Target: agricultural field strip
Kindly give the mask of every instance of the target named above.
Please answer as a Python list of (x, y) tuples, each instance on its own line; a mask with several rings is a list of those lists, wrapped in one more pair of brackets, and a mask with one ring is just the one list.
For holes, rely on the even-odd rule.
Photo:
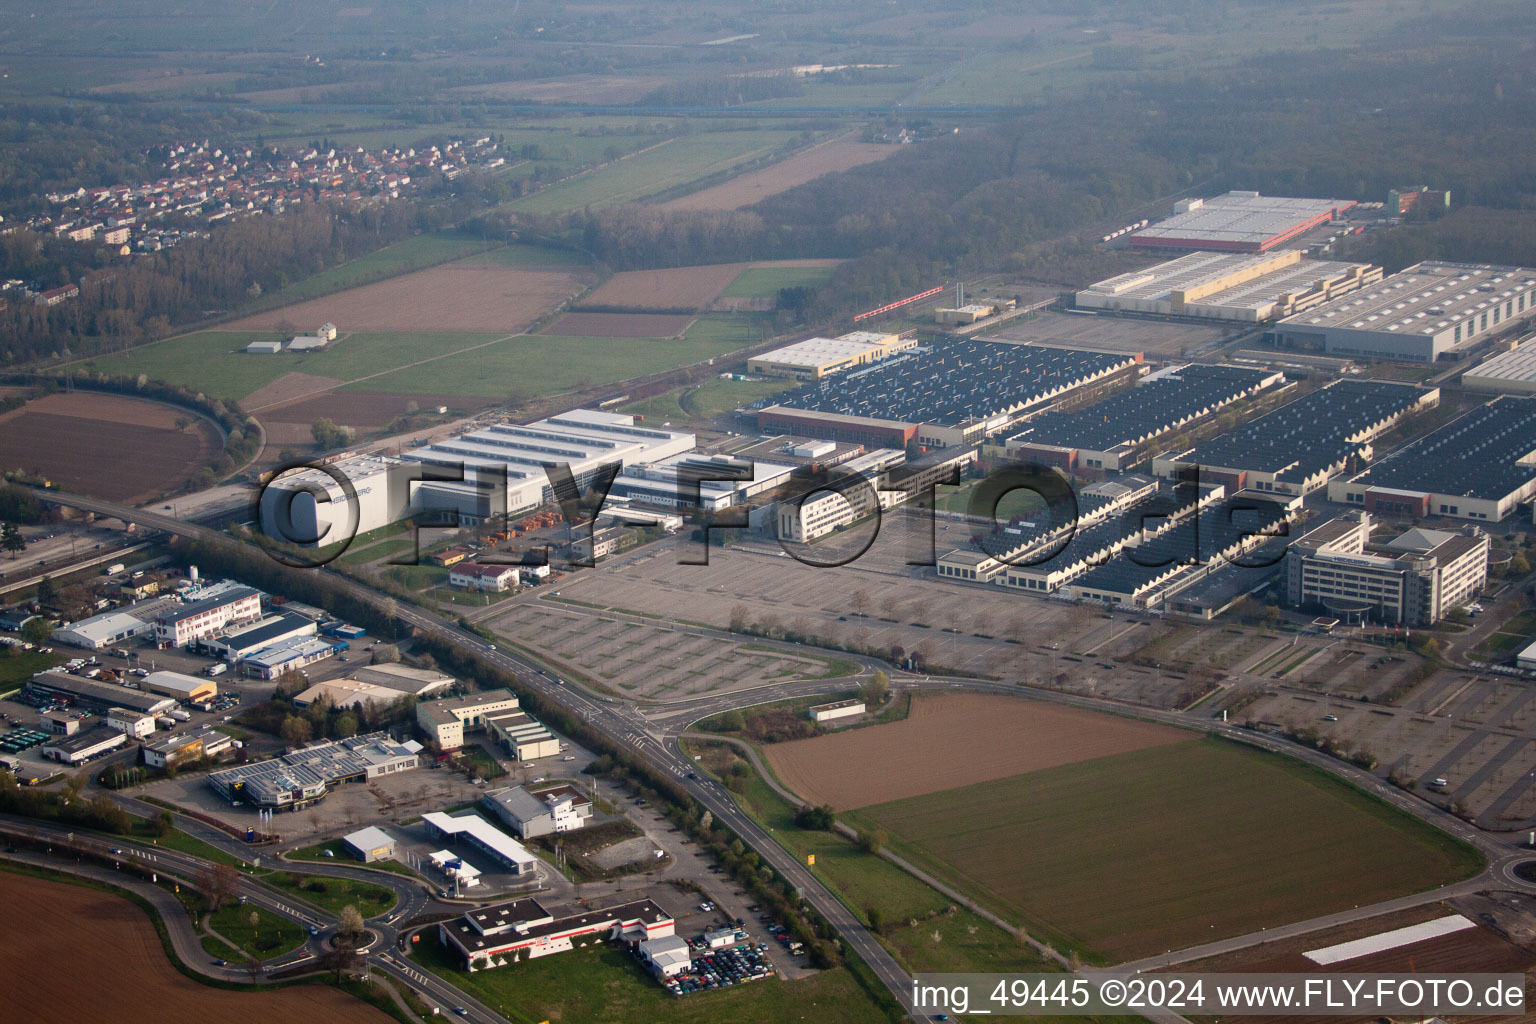
[(392, 373), (425, 365), (453, 356), (458, 356), (524, 336), (520, 333), (514, 333), (493, 339), (398, 366), (391, 367), (351, 379), (345, 380), (338, 384), (287, 397), (281, 401), (255, 406), (245, 411), (253, 413), (267, 409), (290, 404), (298, 400), (311, 397), (348, 385), (353, 385)]

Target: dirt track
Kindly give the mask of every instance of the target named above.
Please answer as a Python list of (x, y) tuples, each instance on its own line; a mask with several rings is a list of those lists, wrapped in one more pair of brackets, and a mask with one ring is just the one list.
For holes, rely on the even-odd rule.
[(324, 985), (308, 985), (266, 992), (235, 992), (203, 986), (180, 974), (167, 959), (151, 922), (143, 911), (123, 898), (73, 885), (0, 872), (0, 899), (13, 925), (0, 931), (0, 961), (9, 965), (2, 1017), (12, 1021), (112, 1021), (116, 1024), (162, 1024), (185, 1021), (251, 1020), (269, 1024), (311, 1024), (320, 1020), (336, 1024), (384, 1024), (392, 1018), (356, 999)]
[(767, 746), (764, 753), (783, 784), (809, 801), (842, 811), (1139, 749), (1189, 740), (1190, 734), (1168, 727), (1012, 697), (957, 695), (914, 698), (910, 717), (900, 722)]

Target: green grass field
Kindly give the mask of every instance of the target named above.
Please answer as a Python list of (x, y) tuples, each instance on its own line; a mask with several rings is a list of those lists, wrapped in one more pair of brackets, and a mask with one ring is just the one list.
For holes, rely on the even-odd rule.
[(787, 390), (786, 381), (734, 381), (715, 379), (665, 392), (647, 399), (625, 405), (623, 411), (643, 415), (649, 420), (670, 420), (700, 418), (711, 418), (750, 404), (757, 399), (775, 395)]
[(804, 287), (819, 288), (830, 279), (836, 268), (830, 267), (810, 266), (792, 267), (759, 267), (745, 269), (721, 294), (721, 298), (773, 297), (781, 288)]
[(0, 648), (0, 693), (25, 683), (35, 674), (68, 660), (68, 656), (56, 651), (52, 654), (34, 650), (29, 652), (10, 647)]
[[(191, 386), (222, 399), (239, 400), (290, 371), (349, 380), (387, 371), (437, 356), (459, 352), (497, 339), (495, 334), (420, 334), (362, 333), (346, 335), (327, 351), (310, 353), (248, 354), (242, 350), (250, 341), (262, 338), (282, 338), (282, 334), (203, 331), (136, 348), (124, 353), (96, 358), (87, 364), (93, 370), (122, 375), (146, 374), (152, 379)], [(433, 391), (432, 387), (421, 385), (408, 388), (378, 390)], [(423, 366), (405, 372), (426, 376), (429, 367)]]
[(571, 250), (519, 244), (513, 244), (495, 248), (469, 256), (456, 262), (463, 265), (486, 265), (541, 268), (552, 267), (584, 266), (590, 263), (590, 257), (583, 253)]
[(762, 1021), (822, 1020), (850, 1024), (873, 1024), (887, 1020), (846, 969), (834, 969), (792, 983), (773, 978), (679, 999), (671, 996), (626, 952), (612, 944), (605, 943), (486, 971), (466, 973), (444, 954), (430, 929), (411, 957), (518, 1024), (534, 1024), (541, 1021), (665, 1021), (669, 1024), (752, 1024)]
[(347, 387), (353, 390), (464, 395), (519, 402), (576, 388), (591, 387), (700, 362), (738, 349), (761, 340), (760, 317), (747, 314), (722, 314), (702, 317), (679, 339), (580, 338), (549, 335), (521, 335), (475, 351), (383, 375)]
[[(308, 939), (303, 928), (285, 918), (251, 904), (241, 905), (232, 899), (208, 919), (212, 930), (242, 949), (247, 954), (265, 961), (301, 947)], [(240, 956), (212, 935), (203, 938), (203, 947), (212, 957), (238, 962)], [(251, 923), (251, 914), (256, 914), (256, 924)]]
[(706, 132), (679, 138), (507, 204), (514, 209), (533, 214), (551, 214), (635, 200), (718, 173), (751, 157), (766, 154), (795, 136), (793, 132), (777, 130)]
[(1438, 831), (1302, 764), (1216, 740), (1198, 740), (1107, 757), (858, 810), (845, 816), (857, 827), (886, 828), (897, 851), (1017, 921), (1094, 961), (1117, 962), (1309, 918), (1455, 882), (1478, 872), (1481, 857)]
[(338, 914), (348, 904), (355, 906), (365, 919), (379, 915), (394, 906), (396, 899), (393, 891), (382, 886), (353, 879), (314, 875), (302, 875), (291, 872), (274, 872), (262, 879), (267, 884), (290, 893), (334, 915)]

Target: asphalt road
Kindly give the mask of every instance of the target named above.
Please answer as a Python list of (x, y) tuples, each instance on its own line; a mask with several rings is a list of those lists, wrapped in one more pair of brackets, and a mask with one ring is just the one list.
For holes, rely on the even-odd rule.
[[(499, 668), (517, 675), (528, 688), (574, 712), (617, 745), (626, 746), (659, 771), (669, 775), (802, 892), (803, 898), (836, 929), (842, 939), (904, 1005), (912, 978), (823, 883), (735, 804), (723, 787), (704, 777), (690, 778), (691, 762), (679, 749), (677, 736), (690, 722), (731, 708), (824, 691), (835, 681), (815, 680), (775, 684), (743, 692), (704, 696), (668, 703), (652, 722), (628, 701), (590, 693), (575, 685), (561, 685), (537, 665), (421, 608), (395, 601), (396, 616), (423, 633), (476, 653)], [(1502, 888), (1536, 892), (1536, 887), (1513, 875), (1513, 865), (1533, 855), (1517, 846), (1518, 840), (1487, 833), (1358, 769), (1313, 749), (1273, 737), (1256, 735), (1231, 724), (1177, 712), (1135, 707), (1025, 686), (990, 683), (966, 678), (926, 677), (891, 671), (896, 686), (916, 690), (1008, 693), (1099, 711), (1112, 707), (1115, 713), (1207, 732), (1289, 755), (1356, 784), (1402, 810), (1470, 843), (1487, 856), (1490, 867), (1475, 879), (1449, 889)], [(46, 491), (38, 495), (53, 502), (139, 522), (141, 526), (204, 539), (229, 539), (215, 531), (163, 515), (82, 496)], [(349, 578), (331, 572), (332, 579), (363, 600), (376, 604), (390, 599)], [(1273, 937), (1272, 931), (1225, 940), (1225, 948), (1241, 948)], [(680, 625), (681, 630), (703, 636), (740, 639), (727, 631)], [(826, 654), (855, 661), (866, 671), (880, 664), (871, 659), (830, 651)], [(1377, 904), (1349, 912), (1350, 919), (1373, 916), (1390, 906)]]

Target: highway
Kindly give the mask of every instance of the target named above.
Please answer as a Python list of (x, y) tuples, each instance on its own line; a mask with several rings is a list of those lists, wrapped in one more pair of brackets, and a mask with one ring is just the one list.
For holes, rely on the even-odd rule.
[[(685, 698), (651, 709), (650, 719), (630, 702), (590, 692), (574, 684), (562, 685), (536, 664), (424, 609), (390, 599), (361, 583), (326, 569), (331, 579), (357, 597), (377, 606), (390, 600), (399, 619), (420, 632), (476, 654), (495, 667), (517, 676), (526, 688), (578, 715), (585, 723), (671, 778), (785, 877), (904, 1006), (912, 979), (850, 910), (812, 872), (745, 813), (719, 784), (693, 773), (691, 760), (679, 748), (679, 735), (694, 721), (727, 710), (789, 697), (821, 693), (838, 682), (820, 679), (770, 684), (747, 691)], [(1375, 775), (1308, 747), (1276, 737), (1251, 733), (1233, 724), (1178, 712), (1133, 706), (1028, 686), (891, 672), (894, 689), (1004, 693), (1193, 729), (1294, 757), (1353, 784), (1481, 850), (1490, 864), (1479, 877), (1430, 895), (1437, 898), (1485, 887), (1536, 892), (1536, 886), (1515, 876), (1513, 865), (1532, 856), (1512, 839), (1495, 836), (1380, 780)], [(231, 542), (224, 534), (167, 516), (82, 496), (49, 491), (37, 493), (46, 500), (125, 519), (182, 536)], [(372, 961), (419, 988), (419, 971), (379, 954)], [(1272, 931), (1225, 940), (1223, 949), (1240, 948), (1275, 937)], [(742, 639), (726, 631), (679, 624), (678, 629), (702, 636)], [(828, 650), (830, 655), (856, 662), (867, 672), (880, 664), (870, 659)], [(458, 1002), (489, 1021), (499, 1018), (461, 995)], [(1386, 908), (1382, 905), (1349, 911), (1349, 920), (1372, 916)], [(1182, 962), (1179, 954), (1171, 954), (1167, 962)], [(1157, 967), (1152, 960), (1134, 966)]]
[[(865, 963), (903, 1006), (911, 990), (911, 978), (854, 914), (811, 871), (744, 813), (718, 784), (701, 776), (693, 778), (692, 763), (678, 748), (676, 740), (651, 731), (648, 723), (632, 706), (616, 700), (597, 697), (574, 686), (561, 685), (539, 667), (424, 609), (391, 599), (347, 577), (324, 569), (332, 579), (357, 597), (377, 606), (389, 600), (398, 619), (425, 634), (475, 653), (499, 669), (517, 675), (525, 687), (570, 710), (617, 746), (628, 748), (654, 768), (671, 777), (719, 821), (732, 829), (768, 863), (801, 892), (802, 899), (833, 926), (844, 943)], [(197, 539), (236, 543), (225, 534), (166, 515), (84, 496), (48, 490), (36, 492), (44, 500), (137, 522), (140, 526)]]

